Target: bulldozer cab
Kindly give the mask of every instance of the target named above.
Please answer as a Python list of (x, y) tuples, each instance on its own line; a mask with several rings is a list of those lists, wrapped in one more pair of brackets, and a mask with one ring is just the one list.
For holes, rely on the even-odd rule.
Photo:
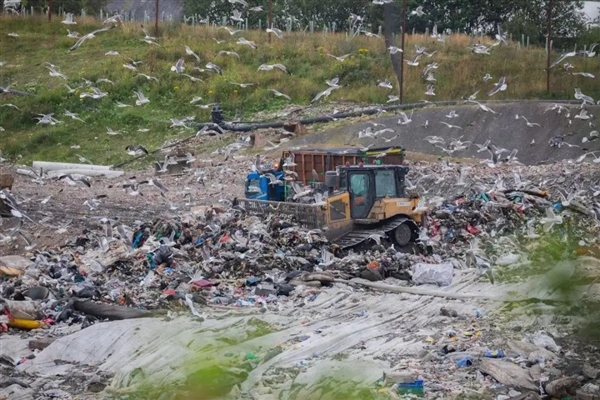
[(371, 166), (358, 166), (342, 167), (339, 172), (340, 178), (340, 190), (348, 192), (350, 197), (350, 211), (352, 219), (366, 219), (371, 212), (376, 201), (385, 198), (402, 198), (406, 197), (405, 177), (408, 171), (408, 166), (392, 166), (388, 165), (380, 166), (375, 165)]

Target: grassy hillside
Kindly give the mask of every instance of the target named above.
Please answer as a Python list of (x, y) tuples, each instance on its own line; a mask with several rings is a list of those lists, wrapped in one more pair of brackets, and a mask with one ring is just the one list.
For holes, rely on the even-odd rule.
[[(338, 76), (343, 87), (323, 101), (347, 101), (367, 103), (386, 103), (388, 94), (397, 94), (397, 84), (383, 40), (362, 36), (349, 40), (342, 34), (284, 33), (283, 41), (273, 37), (269, 46), (265, 32), (246, 31), (233, 36), (223, 29), (163, 25), (158, 47), (139, 40), (143, 35), (138, 24), (126, 24), (87, 41), (77, 51), (67, 52), (75, 40), (67, 37), (66, 26), (56, 19), (51, 24), (40, 18), (27, 19), (4, 16), (0, 19), (0, 86), (12, 84), (13, 88), (35, 94), (29, 97), (1, 96), (0, 104), (13, 103), (21, 109), (0, 106), (0, 147), (5, 158), (21, 154), (24, 162), (34, 159), (77, 162), (76, 154), (81, 154), (95, 163), (113, 163), (128, 158), (123, 149), (129, 144), (144, 144), (153, 150), (166, 140), (190, 135), (194, 130), (169, 129), (169, 118), (195, 117), (197, 121), (208, 120), (210, 112), (189, 103), (196, 96), (203, 97), (197, 104), (220, 102), (228, 118), (240, 117), (248, 121), (256, 111), (276, 110), (289, 102), (273, 95), (267, 88), (276, 89), (291, 96), (294, 104), (307, 104), (320, 91), (327, 87), (323, 80)], [(472, 40), (465, 36), (451, 36), (442, 44), (422, 35), (408, 37), (407, 58), (414, 58), (414, 43), (439, 51), (431, 58), (422, 57), (418, 67), (406, 66), (405, 101), (458, 99), (481, 89), (478, 98), (488, 98), (486, 94), (500, 76), (507, 76), (508, 89), (492, 98), (572, 98), (573, 87), (578, 86), (589, 96), (600, 95), (600, 85), (593, 79), (570, 75), (558, 67), (553, 72), (553, 94), (545, 93), (545, 53), (543, 49), (519, 49), (515, 43), (493, 48), (490, 56), (472, 54), (468, 47)], [(95, 82), (103, 77), (115, 83), (96, 84), (109, 95), (100, 100), (79, 97), (86, 86), (69, 95), (64, 83), (74, 87), (83, 85), (85, 79)], [(421, 77), (422, 68), (430, 62), (437, 62), (435, 97), (425, 95), (427, 84)], [(571, 71), (600, 72), (597, 59), (569, 59), (577, 68)], [(62, 123), (52, 126), (39, 126), (33, 118), (38, 113), (53, 113)], [(78, 24), (70, 27), (83, 34), (101, 27), (98, 21), (77, 19)], [(158, 78), (160, 82), (150, 81), (123, 67), (130, 59), (143, 60), (137, 71)], [(169, 70), (180, 57), (185, 59), (185, 72), (204, 81), (197, 82)], [(261, 63), (282, 63), (290, 70), (291, 76), (280, 71), (256, 71)], [(203, 68), (209, 61), (223, 67), (223, 75), (194, 71), (195, 66)], [(68, 78), (51, 77), (42, 62), (55, 64)], [(150, 104), (135, 107), (134, 90), (141, 90), (150, 100)], [(240, 36), (256, 41), (258, 50), (235, 43)], [(378, 87), (375, 82), (388, 78), (394, 85), (394, 91)], [(200, 57), (200, 63), (186, 54), (184, 45), (189, 45)], [(85, 123), (63, 116), (65, 110), (78, 113)], [(216, 56), (220, 50), (237, 51), (241, 57)], [(341, 63), (325, 54), (353, 54)], [(106, 127), (124, 133), (117, 136), (106, 135)], [(229, 81), (256, 84), (245, 88), (234, 85)], [(116, 101), (132, 105), (127, 108), (117, 108)], [(107, 51), (119, 51), (119, 56), (104, 56)], [(492, 74), (493, 80), (483, 83), (485, 73)], [(82, 149), (70, 149), (73, 144), (79, 144)], [(12, 32), (18, 33), (19, 37), (7, 36)], [(213, 38), (226, 41), (219, 45)], [(483, 37), (483, 43), (492, 43)]]

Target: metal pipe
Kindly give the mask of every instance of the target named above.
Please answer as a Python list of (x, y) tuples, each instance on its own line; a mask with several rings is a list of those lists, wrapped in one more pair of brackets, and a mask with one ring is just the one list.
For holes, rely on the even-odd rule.
[[(380, 113), (382, 111), (391, 111), (408, 109), (423, 108), (430, 105), (446, 106), (449, 105), (458, 105), (459, 103), (468, 104), (463, 101), (453, 101), (425, 102), (393, 105), (348, 112), (308, 118), (297, 121), (299, 123), (306, 125), (315, 123), (330, 122), (339, 119), (361, 116), (362, 115), (372, 115)], [(259, 129), (278, 128), (283, 128), (286, 122), (280, 122), (256, 123), (249, 123), (245, 124), (225, 122), (218, 124), (222, 129), (237, 132), (247, 132)], [(516, 100), (486, 101), (482, 100), (480, 103), (502, 104), (503, 103), (518, 103), (533, 102), (532, 100)], [(558, 101), (552, 100), (534, 100), (534, 102), (542, 103), (555, 103)], [(206, 126), (214, 126), (214, 123), (201, 123), (196, 126), (199, 128)], [(558, 102), (566, 104), (579, 104), (579, 102), (570, 100)]]
[(405, 42), (406, 20), (406, 6), (407, 8), (406, 0), (403, 0), (402, 17), (402, 30), (401, 45), (402, 51), (400, 56), (401, 62), (401, 70), (399, 86), (400, 93), (399, 94), (399, 101), (401, 105), (403, 102), (403, 96), (404, 66)]

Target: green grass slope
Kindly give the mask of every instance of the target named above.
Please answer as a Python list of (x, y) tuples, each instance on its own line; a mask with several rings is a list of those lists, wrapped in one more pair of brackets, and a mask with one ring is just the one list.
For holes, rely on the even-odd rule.
[[(127, 158), (123, 148), (130, 144), (143, 144), (152, 150), (166, 141), (189, 136), (193, 131), (170, 127), (169, 119), (193, 116), (199, 121), (209, 120), (210, 110), (197, 107), (189, 102), (196, 96), (203, 97), (197, 104), (220, 102), (228, 118), (240, 117), (248, 121), (254, 112), (276, 110), (289, 103), (266, 89), (274, 88), (290, 96), (294, 104), (308, 104), (315, 95), (327, 87), (323, 80), (339, 76), (342, 87), (323, 101), (346, 101), (366, 103), (386, 103), (388, 94), (397, 94), (397, 85), (383, 39), (362, 36), (348, 40), (345, 34), (331, 34), (296, 32), (284, 35), (283, 41), (273, 37), (270, 45), (265, 32), (245, 31), (232, 36), (223, 29), (177, 25), (162, 26), (157, 46), (141, 42), (141, 29), (137, 23), (126, 24), (87, 41), (77, 51), (67, 51), (76, 40), (67, 37), (66, 27), (56, 17), (51, 24), (41, 18), (19, 18), (2, 16), (0, 23), (0, 86), (13, 85), (13, 89), (31, 92), (33, 96), (24, 97), (1, 95), (0, 104), (12, 103), (20, 109), (0, 106), (0, 149), (5, 157), (22, 156), (22, 163), (36, 159), (76, 162), (78, 153), (96, 163), (114, 163)], [(457, 99), (480, 90), (478, 97), (483, 99), (500, 76), (507, 76), (508, 89), (492, 98), (572, 98), (573, 87), (580, 86), (585, 94), (600, 95), (600, 86), (595, 79), (572, 75), (557, 67), (553, 71), (553, 91), (549, 95), (545, 90), (545, 53), (543, 49), (519, 49), (516, 43), (495, 47), (489, 56), (472, 54), (467, 47), (473, 41), (468, 36), (452, 35), (443, 44), (422, 35), (408, 36), (406, 58), (414, 58), (414, 43), (438, 51), (432, 58), (422, 57), (418, 67), (406, 67), (405, 102)], [(425, 96), (427, 84), (421, 76), (422, 67), (431, 62), (439, 63), (436, 75), (436, 96)], [(102, 99), (80, 98), (81, 92), (90, 90), (84, 85), (84, 79), (95, 82), (103, 77), (115, 83), (97, 83), (108, 95)], [(597, 59), (573, 58), (574, 71), (599, 72)], [(102, 26), (97, 20), (77, 18), (78, 25), (69, 26), (83, 35)], [(40, 126), (34, 118), (38, 113), (53, 113), (62, 123), (52, 126)], [(204, 81), (197, 82), (169, 70), (180, 57), (185, 59), (185, 72)], [(256, 71), (262, 63), (282, 63), (290, 70), (290, 76), (280, 71)], [(131, 59), (143, 61), (137, 72), (156, 77), (159, 81), (149, 80), (122, 66)], [(57, 65), (69, 80), (50, 76), (43, 62)], [(141, 90), (150, 100), (150, 104), (135, 107), (134, 90)], [(194, 70), (195, 66), (203, 69), (208, 61), (223, 67), (223, 74)], [(240, 36), (258, 43), (257, 50), (235, 43)], [(394, 85), (394, 91), (376, 87), (377, 80), (389, 79)], [(190, 46), (200, 57), (201, 63), (186, 54), (184, 45)], [(65, 110), (78, 113), (85, 123), (64, 116)], [(217, 56), (220, 50), (236, 51), (241, 57)], [(343, 63), (326, 54), (352, 54)], [(69, 94), (64, 83), (72, 87), (83, 86), (75, 93)], [(106, 135), (106, 127), (123, 133), (117, 136)], [(242, 89), (230, 82), (256, 84)], [(482, 77), (489, 72), (494, 79), (484, 84)], [(132, 105), (126, 108), (117, 108), (116, 101)], [(119, 56), (105, 56), (107, 51), (119, 51)], [(476, 39), (489, 44), (488, 38)], [(72, 149), (71, 145), (80, 145), (81, 149)], [(13, 32), (18, 33), (18, 37), (7, 36)], [(218, 44), (213, 38), (226, 41)]]

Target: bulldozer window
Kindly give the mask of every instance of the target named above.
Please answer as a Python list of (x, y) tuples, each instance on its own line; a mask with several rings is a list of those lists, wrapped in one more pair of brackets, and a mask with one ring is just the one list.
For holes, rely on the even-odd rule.
[(368, 191), (369, 178), (367, 174), (352, 174), (350, 180), (350, 189), (355, 196), (366, 196)]
[(349, 175), (349, 186), (351, 205), (351, 214), (352, 218), (366, 218), (369, 213), (372, 206), (374, 197), (373, 196), (374, 193), (369, 190), (372, 184), (370, 181), (372, 175), (368, 172), (354, 172)]
[(388, 196), (391, 197), (396, 197), (396, 188), (394, 171), (388, 170), (379, 170), (375, 172), (376, 192), (376, 197), (379, 198)]

